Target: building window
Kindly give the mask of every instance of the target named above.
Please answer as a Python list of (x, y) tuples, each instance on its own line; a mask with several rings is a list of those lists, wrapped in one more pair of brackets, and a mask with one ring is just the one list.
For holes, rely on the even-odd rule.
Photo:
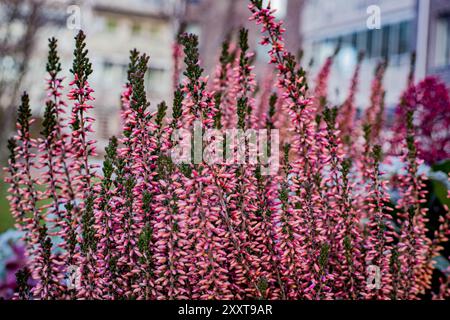
[(104, 76), (109, 77), (112, 75), (113, 65), (111, 62), (107, 61), (106, 60), (103, 64), (103, 68)]
[(382, 53), (382, 48), (383, 34), (382, 30), (370, 30), (373, 31), (372, 40), (372, 48), (371, 57), (376, 58), (377, 58), (381, 57)]
[(0, 57), (0, 71), (4, 74), (3, 79), (4, 80), (13, 80), (19, 70), (18, 68), (19, 66), (16, 60), (11, 56), (3, 56), (5, 57)]
[(441, 67), (450, 65), (450, 15), (440, 17), (437, 22), (436, 39), (436, 56), (435, 63), (437, 67)]
[(104, 106), (101, 108), (97, 108), (96, 113), (96, 120), (98, 131), (99, 137), (102, 139), (109, 139), (111, 136), (110, 128), (109, 124), (111, 120), (111, 108), (109, 107)]
[(400, 22), (399, 29), (400, 27), (399, 34), (399, 40), (398, 44), (399, 48), (399, 54), (402, 54), (409, 53), (411, 49), (411, 35), (410, 30), (411, 32), (412, 25), (411, 21), (406, 21), (401, 23)]
[(147, 73), (146, 74), (146, 80), (147, 86), (150, 92), (163, 92), (164, 90), (164, 81), (160, 81), (165, 78), (164, 77), (164, 76), (166, 72), (163, 68), (150, 67)]
[(390, 32), (391, 30), (391, 26), (387, 25), (382, 28), (382, 39), (381, 52), (381, 56), (384, 58), (388, 58), (391, 45), (390, 44), (392, 41), (392, 37)]
[(121, 73), (120, 65), (114, 63), (110, 61), (104, 61), (103, 64), (102, 78), (104, 79), (103, 81), (106, 86), (109, 85), (116, 83), (121, 80), (120, 79)]
[(374, 30), (370, 30), (367, 32), (366, 49), (366, 56), (369, 58), (375, 57), (373, 55), (374, 51), (373, 48)]
[(142, 29), (140, 24), (138, 23), (133, 23), (132, 26), (131, 30), (133, 35), (139, 35), (141, 31), (141, 29)]
[(366, 31), (362, 31), (357, 33), (357, 47), (358, 52), (366, 52), (367, 40), (367, 35), (368, 35)]
[[(391, 25), (390, 29), (389, 38), (389, 48), (389, 56), (397, 56), (399, 53), (399, 42), (400, 25), (398, 24), (393, 24), (395, 25)], [(394, 45), (397, 44), (398, 44), (398, 45)]]
[(348, 34), (344, 36), (339, 38), (338, 42), (340, 43), (342, 47), (353, 47), (353, 34)]
[(351, 44), (352, 48), (355, 48), (353, 49), (358, 50), (358, 35), (357, 33), (353, 33), (351, 37)]
[(315, 42), (315, 50), (318, 50), (315, 55), (324, 56), (322, 55), (329, 56), (328, 49), (332, 43), (336, 44), (340, 42), (343, 48), (344, 47), (352, 48), (355, 52), (364, 52), (366, 57), (376, 59), (381, 57), (386, 58), (398, 57), (400, 55), (409, 54), (412, 48), (411, 41), (412, 40), (411, 35), (412, 21), (406, 21), (401, 23), (386, 25), (380, 30), (364, 30), (347, 34), (340, 35), (330, 39), (325, 39)]
[(156, 37), (160, 36), (161, 30), (161, 26), (158, 24), (152, 24), (150, 27), (150, 33), (151, 37)]

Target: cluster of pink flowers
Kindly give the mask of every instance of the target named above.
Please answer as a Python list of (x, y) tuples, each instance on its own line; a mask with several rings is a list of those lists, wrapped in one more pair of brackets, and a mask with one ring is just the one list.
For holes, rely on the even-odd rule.
[(435, 77), (428, 77), (416, 85), (410, 85), (403, 95), (401, 103), (396, 110), (396, 115), (397, 119), (396, 126), (396, 131), (404, 131), (406, 127), (405, 119), (407, 111), (412, 109), (415, 111), (414, 120), (416, 128), (416, 135), (418, 142), (418, 151), (421, 159), (430, 164), (436, 163), (450, 158), (450, 119), (448, 107), (450, 103), (450, 99), (448, 89), (445, 84), (439, 79)]
[[(174, 47), (174, 98), (170, 107), (162, 101), (153, 112), (147, 99), (144, 80), (149, 58), (135, 50), (131, 51), (128, 78), (121, 99), (121, 137), (110, 139), (100, 175), (90, 161), (95, 155), (91, 115), (93, 92), (88, 82), (91, 69), (83, 32), (77, 34), (70, 94), (71, 110), (69, 119), (64, 118), (69, 105), (61, 94), (63, 82), (55, 40), (50, 39), (48, 97), (41, 139), (32, 139), (30, 128), (32, 122), (28, 96), (24, 94), (19, 111), (16, 136), (10, 140), (8, 176), (11, 209), (20, 230), (24, 231), (28, 269), (18, 273), (19, 287), (16, 299), (405, 299), (419, 299), (430, 291), (435, 262), (449, 234), (448, 215), (440, 219), (441, 225), (433, 236), (428, 234), (425, 179), (419, 172), (422, 136), (434, 134), (418, 128), (414, 120), (415, 111), (424, 119), (435, 119), (427, 113), (419, 112), (419, 105), (427, 105), (439, 94), (439, 107), (448, 111), (450, 105), (440, 86), (431, 80), (408, 90), (404, 98), (406, 126), (396, 133), (396, 150), (405, 165), (405, 173), (387, 181), (380, 168), (385, 158), (380, 133), (385, 126), (382, 81), (386, 65), (380, 64), (373, 83), (372, 100), (364, 121), (357, 121), (354, 100), (358, 87), (361, 59), (357, 65), (348, 97), (341, 108), (329, 108), (327, 100), (327, 86), (334, 56), (327, 59), (317, 79), (315, 90), (309, 90), (305, 72), (284, 46), (282, 22), (276, 20), (270, 7), (264, 8), (261, 0), (252, 0), (249, 6), (254, 21), (262, 28), (262, 44), (270, 47), (270, 70), (259, 93), (246, 29), (240, 30), (238, 42), (229, 37), (224, 44), (213, 81), (205, 77), (199, 62), (198, 40), (195, 35), (180, 34)], [(203, 131), (210, 129), (288, 129), (281, 137), (280, 169), (272, 175), (264, 175), (265, 163), (179, 164), (170, 157), (172, 149), (182, 142), (173, 133), (178, 129), (193, 130), (196, 125)], [(435, 298), (449, 297), (448, 279), (441, 278), (441, 291), (433, 293)], [(236, 153), (242, 148), (236, 141), (227, 141), (225, 147)], [(400, 194), (395, 202), (388, 192), (394, 189)], [(28, 289), (27, 277), (31, 277), (35, 285)], [(180, 61), (183, 56), (185, 65), (182, 78)], [(436, 92), (428, 93), (431, 86)]]

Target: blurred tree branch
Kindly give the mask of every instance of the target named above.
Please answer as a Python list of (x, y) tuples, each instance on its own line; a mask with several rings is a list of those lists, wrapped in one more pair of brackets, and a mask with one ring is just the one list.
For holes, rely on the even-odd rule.
[(20, 92), (22, 82), (27, 72), (38, 31), (44, 22), (43, 15), (44, 0), (0, 0), (0, 108), (0, 148), (3, 150), (7, 137), (13, 127), (14, 119), (14, 107), (18, 99)]

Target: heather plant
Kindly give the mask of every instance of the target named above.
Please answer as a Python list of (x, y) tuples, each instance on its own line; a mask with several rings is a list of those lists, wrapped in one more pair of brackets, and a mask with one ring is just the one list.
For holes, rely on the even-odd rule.
[[(18, 110), (17, 133), (9, 142), (10, 155), (8, 169), (9, 199), (16, 226), (24, 235), (26, 266), (17, 273), (16, 299), (391, 299), (449, 298), (448, 277), (437, 269), (435, 258), (441, 254), (449, 233), (449, 211), (446, 207), (435, 232), (429, 232), (430, 213), (426, 206), (426, 177), (419, 171), (422, 161), (445, 160), (445, 141), (437, 145), (428, 143), (434, 136), (426, 121), (435, 119), (428, 107), (435, 102), (444, 113), (450, 109), (446, 87), (431, 79), (417, 85), (411, 80), (397, 112), (403, 124), (393, 131), (395, 138), (388, 142), (381, 132), (389, 129), (383, 120), (384, 102), (383, 78), (387, 65), (383, 62), (376, 68), (370, 105), (362, 119), (357, 119), (355, 97), (358, 87), (362, 55), (356, 67), (347, 99), (341, 107), (331, 106), (327, 97), (328, 80), (336, 53), (325, 62), (312, 89), (308, 84), (307, 74), (296, 57), (285, 50), (282, 22), (276, 20), (270, 7), (263, 7), (262, 0), (252, 0), (249, 6), (251, 17), (261, 27), (262, 45), (269, 47), (270, 68), (261, 81), (252, 65), (254, 54), (249, 46), (247, 29), (240, 30), (237, 40), (231, 35), (225, 40), (213, 79), (209, 80), (200, 64), (197, 36), (180, 32), (174, 45), (173, 102), (150, 106), (144, 81), (150, 57), (135, 50), (131, 50), (127, 80), (121, 96), (120, 112), (122, 127), (120, 135), (109, 140), (100, 172), (91, 162), (96, 155), (92, 114), (94, 92), (88, 81), (92, 70), (84, 33), (80, 31), (76, 37), (69, 96), (62, 97), (63, 80), (55, 39), (50, 39), (47, 69), (47, 98), (40, 137), (32, 137), (30, 128), (33, 124), (28, 96), (24, 93)], [(255, 162), (240, 163), (233, 158), (223, 162), (180, 162), (174, 150), (189, 142), (179, 132), (201, 131), (206, 148), (215, 146), (250, 159), (250, 137), (225, 139), (209, 134), (223, 129), (285, 131), (280, 149), (274, 135), (269, 134), (266, 152), (259, 150)], [(382, 168), (395, 155), (403, 163), (403, 171), (388, 179)], [(267, 170), (267, 160), (280, 163), (279, 170)], [(433, 275), (439, 277), (439, 288), (432, 292)], [(447, 117), (438, 123), (448, 129)], [(195, 158), (198, 150), (187, 150)], [(433, 158), (424, 158), (430, 151)], [(416, 117), (424, 120), (418, 125)]]
[(416, 85), (413, 84), (404, 92), (400, 106), (396, 110), (396, 131), (404, 131), (406, 128), (406, 122), (401, 120), (405, 118), (407, 112), (411, 109), (415, 110), (414, 119), (413, 119), (416, 126), (416, 136), (418, 140), (418, 150), (421, 158), (428, 164), (432, 164), (449, 159), (450, 134), (449, 130), (450, 124), (450, 117), (448, 114), (448, 106), (450, 102), (448, 91), (445, 84), (439, 79), (434, 77), (427, 77)]

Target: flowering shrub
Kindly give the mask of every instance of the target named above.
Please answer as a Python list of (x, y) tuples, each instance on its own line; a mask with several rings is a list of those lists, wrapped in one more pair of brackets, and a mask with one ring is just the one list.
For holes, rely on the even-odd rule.
[[(432, 275), (436, 267), (434, 260), (447, 240), (449, 215), (441, 217), (439, 229), (431, 236), (427, 229), (428, 214), (424, 204), (426, 193), (423, 176), (418, 174), (417, 130), (413, 120), (417, 100), (412, 101), (406, 111), (405, 129), (397, 131), (398, 147), (407, 172), (388, 184), (379, 168), (384, 158), (381, 133), (384, 94), (381, 82), (386, 64), (380, 64), (374, 83), (371, 105), (364, 120), (356, 122), (354, 97), (359, 79), (359, 63), (352, 82), (351, 91), (342, 109), (329, 108), (326, 98), (327, 79), (333, 58), (328, 59), (317, 80), (317, 99), (311, 96), (304, 71), (284, 48), (282, 23), (276, 21), (270, 8), (263, 8), (261, 0), (253, 0), (249, 7), (254, 21), (262, 27), (263, 45), (268, 45), (274, 72), (262, 91), (258, 92), (246, 30), (240, 30), (239, 42), (225, 41), (214, 81), (210, 82), (199, 64), (198, 41), (195, 35), (181, 34), (175, 47), (174, 97), (169, 116), (167, 104), (162, 101), (152, 113), (143, 82), (150, 57), (133, 50), (130, 55), (128, 78), (121, 99), (122, 135), (109, 141), (100, 176), (90, 160), (96, 154), (91, 112), (94, 92), (88, 84), (92, 69), (82, 31), (76, 37), (70, 92), (66, 100), (62, 95), (63, 86), (56, 39), (49, 39), (47, 100), (41, 137), (35, 138), (29, 133), (32, 122), (28, 96), (24, 93), (19, 109), (16, 136), (9, 141), (9, 202), (18, 227), (25, 235), (27, 268), (18, 273), (17, 299), (419, 299), (430, 293)], [(190, 130), (198, 124), (203, 129), (265, 129), (273, 131), (287, 124), (290, 131), (283, 139), (280, 170), (267, 176), (261, 154), (257, 163), (176, 163), (170, 152), (182, 142), (175, 133), (180, 129)], [(433, 293), (435, 298), (445, 298), (450, 294), (446, 279), (442, 277), (440, 292)], [(400, 200), (393, 202), (388, 191), (392, 186), (399, 190)], [(220, 143), (237, 153), (240, 146), (226, 141)], [(180, 82), (178, 72), (183, 57), (185, 65), (184, 77)], [(32, 278), (36, 284), (30, 286), (27, 278)], [(278, 152), (266, 155), (273, 160)]]
[(415, 121), (417, 129), (418, 149), (421, 158), (425, 160), (428, 164), (433, 164), (450, 158), (450, 117), (449, 112), (450, 99), (448, 91), (444, 83), (434, 77), (428, 77), (415, 86), (410, 86), (404, 94), (402, 98), (402, 102), (396, 111), (398, 121), (396, 130), (405, 130), (404, 116), (407, 110), (415, 109)]

